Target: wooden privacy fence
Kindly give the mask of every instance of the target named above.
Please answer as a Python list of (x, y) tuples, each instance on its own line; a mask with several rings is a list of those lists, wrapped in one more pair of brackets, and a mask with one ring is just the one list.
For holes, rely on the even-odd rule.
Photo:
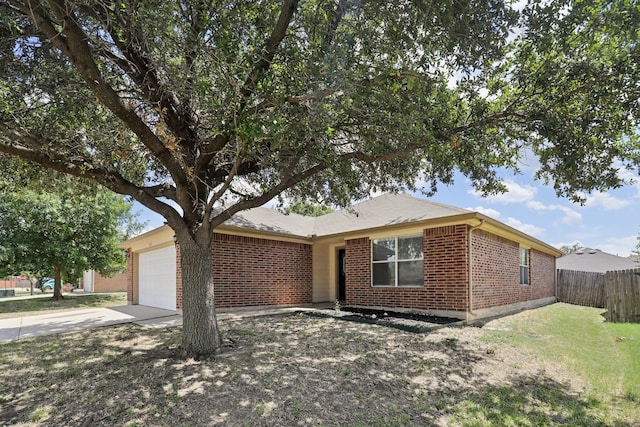
[(605, 316), (608, 321), (626, 323), (640, 323), (640, 269), (632, 269), (634, 270), (611, 271), (605, 274), (606, 309), (607, 309)]
[(557, 270), (557, 297), (559, 301), (578, 305), (604, 308), (608, 311), (604, 315), (607, 321), (626, 323), (640, 323), (640, 268), (630, 270), (612, 271), (601, 273), (564, 270)]
[(606, 303), (605, 288), (605, 275), (601, 273), (566, 270), (558, 270), (557, 279), (557, 297), (559, 301), (577, 305), (604, 308)]

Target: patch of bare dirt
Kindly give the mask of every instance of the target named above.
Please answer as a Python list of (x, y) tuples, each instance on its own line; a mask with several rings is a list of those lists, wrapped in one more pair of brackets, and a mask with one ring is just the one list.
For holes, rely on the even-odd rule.
[(224, 353), (209, 360), (182, 360), (179, 347), (181, 328), (151, 330), (133, 325), (120, 325), (0, 345), (0, 425), (41, 426), (286, 426), (304, 425), (357, 426), (456, 425), (473, 414), (467, 402), (481, 402), (488, 395), (506, 390), (520, 390), (530, 400), (510, 402), (500, 410), (507, 420), (511, 410), (535, 411), (537, 399), (546, 399), (531, 391), (532, 384), (541, 384), (560, 393), (543, 415), (562, 424), (569, 409), (575, 417), (574, 406), (563, 407), (565, 401), (579, 402), (572, 379), (561, 372), (552, 372), (515, 348), (482, 340), (483, 330), (473, 327), (447, 327), (428, 333), (419, 334), (378, 325), (345, 321), (337, 317), (319, 317), (297, 312), (296, 314), (220, 321), (226, 343)]

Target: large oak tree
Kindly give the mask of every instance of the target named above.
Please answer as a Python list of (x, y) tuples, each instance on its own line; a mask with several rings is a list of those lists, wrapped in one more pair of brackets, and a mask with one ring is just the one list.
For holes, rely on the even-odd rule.
[(621, 185), (616, 168), (635, 165), (639, 153), (635, 136), (638, 114), (638, 8), (635, 2), (550, 1), (541, 6), (534, 1), (519, 14), (502, 1), (369, 1), (365, 0), (153, 1), (0, 0), (0, 151), (22, 157), (59, 171), (93, 180), (118, 193), (128, 195), (165, 217), (181, 247), (184, 325), (183, 346), (187, 355), (211, 354), (221, 347), (215, 315), (210, 247), (213, 230), (232, 215), (286, 193), (295, 198), (314, 197), (339, 206), (377, 191), (412, 189), (421, 181), (431, 193), (439, 182), (450, 183), (455, 169), (462, 172), (483, 192), (502, 190), (496, 171), (500, 166), (516, 169), (523, 154), (541, 158), (540, 178), (551, 181), (559, 194), (580, 198), (580, 192)]

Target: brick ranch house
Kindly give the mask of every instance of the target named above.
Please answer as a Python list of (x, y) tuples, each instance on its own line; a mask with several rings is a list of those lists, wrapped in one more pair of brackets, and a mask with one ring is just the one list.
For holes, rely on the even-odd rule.
[[(427, 312), (437, 315), (472, 320), (556, 302), (556, 257), (563, 254), (549, 245), (482, 214), (405, 195), (387, 194), (317, 218), (281, 213), (273, 209), (257, 208), (237, 214), (217, 229), (212, 242), (212, 259), (216, 304), (220, 309), (253, 306), (277, 306), (342, 301), (343, 305)], [(172, 229), (165, 225), (129, 240), (121, 245), (128, 253), (127, 289), (129, 302), (181, 311), (181, 281), (179, 251), (174, 242)]]

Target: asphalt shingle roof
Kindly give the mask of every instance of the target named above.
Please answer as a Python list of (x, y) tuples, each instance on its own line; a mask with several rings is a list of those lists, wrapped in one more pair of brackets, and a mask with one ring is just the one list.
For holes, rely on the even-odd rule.
[(604, 273), (608, 271), (625, 270), (629, 269), (640, 268), (640, 263), (634, 261), (633, 259), (621, 257), (595, 249), (585, 248), (574, 253), (566, 255), (557, 259), (555, 264), (558, 269)]
[(231, 218), (223, 223), (224, 225), (250, 229), (288, 234), (305, 237), (311, 236), (313, 229), (315, 218), (305, 216), (292, 213), (290, 214), (285, 214), (274, 209), (259, 207), (237, 213)]
[(264, 208), (256, 208), (238, 213), (224, 223), (224, 225), (264, 231), (277, 232), (296, 236), (309, 237), (315, 234), (318, 237), (341, 233), (426, 220), (468, 213), (472, 211), (417, 198), (404, 194), (385, 194), (352, 206), (347, 209), (337, 211), (315, 218), (294, 214), (285, 214), (274, 209)]
[(314, 233), (319, 236), (323, 236), (340, 233), (420, 221), (468, 213), (472, 211), (417, 198), (404, 194), (385, 194), (357, 204), (349, 208), (318, 217), (315, 223)]

